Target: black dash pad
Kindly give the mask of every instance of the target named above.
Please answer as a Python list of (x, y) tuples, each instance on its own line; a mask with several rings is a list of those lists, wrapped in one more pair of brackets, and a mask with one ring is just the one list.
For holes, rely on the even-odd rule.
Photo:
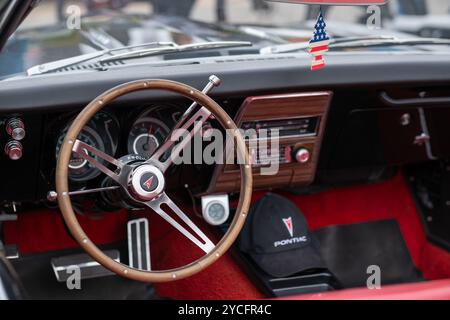
[(423, 280), (420, 273), (414, 265), (396, 220), (384, 220), (380, 221), (349, 225), (327, 227), (314, 232), (320, 243), (321, 253), (329, 269), (337, 278), (344, 287), (366, 287), (369, 275), (366, 269), (373, 264), (381, 268), (381, 285), (388, 284), (415, 282)]

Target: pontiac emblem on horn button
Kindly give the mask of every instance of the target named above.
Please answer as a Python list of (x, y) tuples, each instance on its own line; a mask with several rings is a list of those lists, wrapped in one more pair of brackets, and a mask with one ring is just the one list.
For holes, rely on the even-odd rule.
[(148, 188), (146, 189), (150, 189), (152, 182), (154, 177), (152, 175), (148, 180), (144, 182), (144, 185)]
[(152, 173), (145, 173), (147, 174), (143, 174), (140, 180), (141, 182), (141, 187), (146, 191), (150, 192), (155, 190), (158, 186), (158, 178)]

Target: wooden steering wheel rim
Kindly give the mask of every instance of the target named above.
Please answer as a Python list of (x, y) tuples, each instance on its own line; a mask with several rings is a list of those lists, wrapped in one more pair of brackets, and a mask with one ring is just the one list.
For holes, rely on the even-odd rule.
[[(57, 162), (56, 173), (56, 188), (58, 196), (58, 203), (65, 222), (72, 235), (80, 245), (92, 258), (111, 271), (121, 276), (138, 281), (155, 283), (172, 281), (188, 277), (206, 268), (222, 256), (228, 250), (239, 234), (244, 224), (250, 204), (252, 192), (252, 172), (247, 149), (243, 138), (234, 122), (222, 108), (213, 100), (203, 93), (185, 84), (177, 82), (157, 79), (158, 80), (142, 80), (134, 81), (117, 86), (99, 96), (86, 106), (75, 119), (67, 131)], [(213, 250), (199, 259), (187, 265), (174, 269), (159, 271), (147, 271), (135, 269), (115, 261), (103, 253), (89, 238), (81, 227), (72, 207), (69, 193), (68, 180), (68, 166), (72, 153), (73, 145), (82, 129), (96, 113), (109, 103), (126, 94), (144, 90), (164, 90), (179, 94), (196, 102), (210, 111), (224, 128), (233, 130), (235, 138), (238, 156), (244, 161), (240, 166), (241, 179), (240, 196), (237, 209), (233, 220), (227, 232)]]

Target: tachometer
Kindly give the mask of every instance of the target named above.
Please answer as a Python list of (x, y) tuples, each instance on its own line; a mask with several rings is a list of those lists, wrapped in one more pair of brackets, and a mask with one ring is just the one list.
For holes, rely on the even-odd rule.
[(165, 123), (158, 119), (151, 117), (141, 117), (133, 124), (128, 137), (128, 154), (137, 154), (142, 156), (148, 159), (153, 154), (164, 141), (169, 134), (170, 130)]

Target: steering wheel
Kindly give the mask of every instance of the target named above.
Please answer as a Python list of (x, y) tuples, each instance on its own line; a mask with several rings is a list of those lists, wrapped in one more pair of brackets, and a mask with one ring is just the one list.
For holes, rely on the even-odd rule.
[[(139, 80), (120, 85), (102, 94), (86, 106), (77, 116), (67, 131), (57, 162), (56, 173), (56, 187), (59, 206), (66, 224), (72, 235), (84, 250), (95, 260), (106, 268), (119, 275), (134, 280), (146, 282), (167, 282), (188, 277), (203, 270), (225, 254), (237, 237), (243, 226), (250, 204), (252, 189), (252, 173), (246, 144), (235, 123), (219, 105), (205, 94), (185, 84), (166, 80)], [(68, 164), (73, 153), (86, 160), (117, 183), (125, 191), (124, 195), (150, 208), (205, 252), (204, 256), (191, 263), (175, 269), (150, 271), (133, 268), (112, 259), (102, 252), (88, 237), (81, 226), (73, 209), (69, 193), (68, 178)], [(196, 225), (170, 198), (165, 192), (165, 182), (164, 175), (173, 162), (173, 157), (163, 157), (167, 152), (172, 151), (172, 155), (178, 155), (211, 116), (214, 116), (225, 129), (230, 129), (235, 138), (237, 155), (243, 160), (240, 166), (241, 179), (240, 194), (237, 210), (228, 230), (221, 240), (215, 245)], [(143, 90), (164, 90), (181, 95), (195, 102), (201, 107), (190, 117), (180, 125), (180, 130), (175, 130), (172, 135), (147, 161), (133, 165), (126, 164), (77, 139), (80, 132), (93, 116), (109, 103), (126, 94)], [(170, 215), (174, 214), (190, 228), (191, 232)], [(189, 135), (185, 137), (186, 129)], [(183, 140), (178, 140), (183, 134)]]

